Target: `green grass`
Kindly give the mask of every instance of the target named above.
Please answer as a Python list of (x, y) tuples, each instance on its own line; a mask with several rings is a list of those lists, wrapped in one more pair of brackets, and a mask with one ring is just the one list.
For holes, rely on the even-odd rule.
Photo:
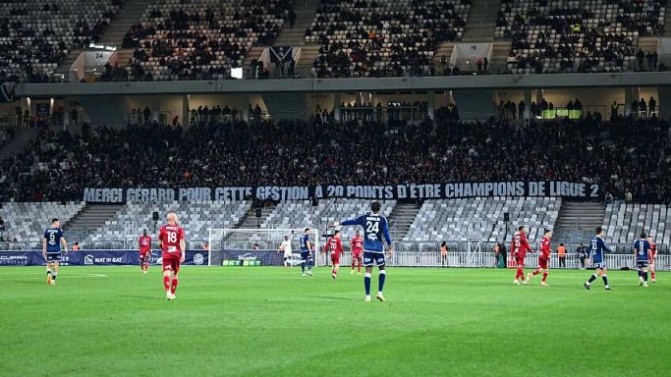
[[(637, 286), (635, 272), (609, 272), (613, 291), (605, 292), (599, 279), (590, 292), (581, 287), (589, 271), (552, 271), (549, 278), (550, 288), (539, 288), (537, 276), (530, 286), (512, 286), (513, 270), (390, 268), (385, 291), (387, 303), (364, 303), (362, 278), (344, 269), (337, 283), (332, 281), (326, 268), (318, 268), (313, 278), (301, 278), (298, 268), (183, 268), (176, 302), (165, 302), (159, 268), (153, 267), (148, 275), (142, 275), (138, 268), (63, 267), (56, 287), (45, 285), (43, 268), (3, 268), (0, 272), (0, 375), (7, 376), (431, 376), (655, 376), (671, 374), (671, 274), (659, 272), (658, 283), (647, 289)], [(377, 287), (377, 277), (374, 273), (373, 286)]]

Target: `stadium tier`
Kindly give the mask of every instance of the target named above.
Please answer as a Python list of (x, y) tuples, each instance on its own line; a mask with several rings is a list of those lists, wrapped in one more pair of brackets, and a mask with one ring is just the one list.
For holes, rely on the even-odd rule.
[(441, 42), (458, 40), (462, 36), (469, 12), (471, 2), (466, 0), (416, 1), (405, 0), (373, 1), (369, 2), (356, 0), (342, 1), (322, 0), (321, 6), (318, 10), (313, 23), (306, 31), (306, 41), (320, 44), (319, 54), (313, 65), (313, 73), (319, 77), (397, 77), (411, 74), (421, 76), (434, 74), (432, 60), (436, 49)]
[(6, 202), (2, 204), (2, 219), (5, 225), (5, 230), (1, 233), (4, 240), (23, 244), (28, 243), (33, 247), (39, 243), (43, 237), (43, 232), (49, 225), (52, 218), (59, 218), (64, 224), (68, 221), (86, 205), (82, 202), (69, 202), (65, 204), (58, 202)]
[(49, 82), (52, 74), (71, 49), (81, 48), (98, 41), (106, 28), (111, 22), (119, 8), (122, 0), (102, 0), (98, 1), (70, 0), (51, 2), (36, 0), (27, 0), (23, 1), (3, 1), (0, 10), (0, 74), (3, 80), (42, 82)]
[[(135, 248), (137, 239), (143, 229), (147, 229), (151, 234), (155, 234), (155, 226), (163, 223), (165, 215), (168, 211), (175, 211), (179, 218), (180, 224), (185, 228), (185, 234), (191, 248), (201, 248), (200, 243), (208, 241), (208, 228), (230, 228), (235, 226), (246, 214), (250, 210), (251, 202), (247, 201), (235, 202), (213, 202), (193, 201), (155, 204), (128, 204), (122, 207), (113, 218), (105, 222), (103, 226), (81, 242), (85, 246), (89, 244), (103, 245), (108, 242), (114, 245), (123, 245), (127, 247)], [(160, 219), (155, 223), (152, 217), (154, 211), (160, 213)]]
[[(296, 229), (299, 234), (304, 227), (314, 227), (324, 234), (327, 224), (354, 217), (368, 210), (370, 201), (362, 199), (321, 200), (316, 207), (311, 201), (286, 201), (269, 208), (259, 220), (260, 233), (253, 233), (256, 223), (251, 201), (229, 202), (192, 201), (155, 204), (130, 203), (123, 206), (99, 227), (85, 232), (75, 229), (66, 235), (71, 244), (76, 241), (84, 248), (135, 248), (137, 239), (144, 229), (155, 235), (155, 224), (152, 218), (153, 211), (159, 212), (159, 226), (168, 211), (175, 210), (185, 230), (189, 247), (199, 249), (209, 239), (208, 229), (228, 229), (227, 234), (222, 234), (228, 244), (250, 249), (255, 242), (262, 248), (275, 249), (286, 233), (271, 234), (273, 229)], [(397, 201), (383, 201), (383, 214), (389, 219), (392, 236), (401, 249), (435, 252), (440, 241), (449, 241), (453, 246), (470, 241), (490, 244), (504, 241), (508, 243), (518, 226), (525, 226), (530, 241), (535, 249), (543, 234), (543, 229), (554, 228), (559, 216), (562, 198), (511, 198), (493, 197), (483, 198), (440, 200), (427, 200), (418, 208), (406, 234), (397, 228), (394, 212)], [(606, 232), (606, 240), (609, 244), (627, 247), (637, 240), (641, 231), (652, 234), (658, 245), (671, 244), (671, 222), (667, 216), (667, 205), (617, 202), (607, 204), (603, 221)], [(22, 248), (35, 247), (40, 241), (43, 229), (52, 217), (60, 218), (67, 228), (69, 221), (86, 207), (85, 202), (70, 202), (65, 204), (54, 202), (3, 203), (4, 240), (20, 244)], [(343, 241), (347, 249), (355, 228), (343, 228)], [(568, 240), (556, 239), (553, 241), (573, 244), (589, 241), (576, 239)], [(504, 213), (509, 213), (510, 222), (504, 221)], [(244, 229), (245, 233), (236, 234), (236, 227)], [(593, 229), (580, 229), (588, 235)], [(295, 236), (296, 248), (299, 237)]]
[(231, 68), (241, 68), (250, 48), (255, 45), (271, 45), (279, 34), (290, 6), (290, 2), (286, 0), (275, 0), (253, 1), (209, 0), (194, 2), (188, 2), (173, 0), (161, 0), (150, 6), (143, 14), (141, 22), (133, 26), (124, 39), (124, 47), (136, 47), (132, 60), (132, 64), (126, 67), (129, 79), (136, 80), (220, 79), (231, 77)]
[[(561, 203), (561, 198), (525, 198), (517, 199), (496, 197), (492, 198), (458, 199), (443, 201), (425, 201), (411, 226), (410, 230), (403, 240), (412, 242), (427, 241), (437, 242), (442, 240), (457, 241), (473, 241), (500, 242), (505, 238), (508, 243), (518, 226), (525, 226), (530, 242), (539, 241), (543, 235), (544, 229), (553, 227), (556, 221)], [(511, 220), (507, 225), (504, 221), (504, 213), (509, 213)], [(434, 244), (433, 250), (437, 249)]]
[[(541, 0), (503, 0), (499, 11), (495, 35), (512, 41), (512, 50), (508, 59), (508, 70), (515, 73), (535, 73), (620, 71), (634, 69), (656, 69), (656, 62), (649, 61), (647, 66), (643, 66), (643, 60), (639, 55), (638, 43), (641, 36), (660, 35), (663, 29), (666, 1), (652, 0), (631, 1), (620, 0), (555, 1)], [(654, 52), (646, 51), (642, 54)]]
[(654, 238), (655, 242), (665, 245), (669, 245), (671, 240), (671, 216), (667, 216), (669, 209), (667, 206), (658, 204), (649, 204), (627, 203), (619, 201), (606, 205), (606, 214), (604, 220), (604, 224), (607, 229), (606, 240), (611, 243), (616, 244), (628, 244), (639, 238), (641, 231), (651, 234)]

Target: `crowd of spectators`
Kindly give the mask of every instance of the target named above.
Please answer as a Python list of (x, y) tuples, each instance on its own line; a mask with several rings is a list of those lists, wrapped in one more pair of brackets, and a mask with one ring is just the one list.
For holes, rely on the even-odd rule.
[(231, 69), (242, 67), (249, 48), (255, 45), (272, 45), (279, 34), (284, 22), (295, 18), (291, 0), (272, 0), (216, 1), (210, 0), (198, 2), (182, 2), (178, 6), (162, 3), (151, 5), (145, 14), (141, 23), (133, 25), (123, 38), (123, 47), (135, 49), (132, 59), (125, 68), (127, 74), (115, 71), (105, 79), (116, 80), (133, 80), (137, 81), (219, 79), (231, 77)]
[(435, 75), (435, 69), (432, 62), (434, 52), (442, 41), (456, 41), (461, 35), (465, 26), (471, 2), (470, 0), (418, 0), (368, 1), (362, 0), (348, 1), (322, 0), (314, 21), (305, 34), (306, 41), (320, 43), (319, 53), (313, 64), (313, 72), (318, 77), (387, 77)]
[(342, 122), (319, 118), (312, 122), (255, 120), (247, 123), (234, 119), (222, 123), (205, 117), (188, 128), (163, 126), (153, 123), (118, 128), (84, 126), (81, 134), (45, 130), (20, 155), (1, 161), (1, 200), (59, 200), (80, 198), (84, 187), (155, 187), (240, 185), (299, 185), (323, 183), (362, 184), (418, 183), (460, 181), (563, 180), (600, 184), (611, 197), (622, 198), (629, 191), (635, 200), (670, 203), (671, 199), (671, 129), (668, 122), (653, 118), (617, 117), (606, 123), (591, 115), (579, 120), (512, 122), (493, 118), (487, 121), (466, 124), (459, 121), (454, 108), (441, 108), (436, 111), (436, 119), (413, 122), (394, 120), (383, 122), (357, 120)]
[(92, 2), (80, 0), (71, 0), (60, 2), (48, 2), (36, 0), (2, 2), (0, 9), (0, 80), (39, 82), (53, 82), (52, 74), (71, 49), (84, 47), (99, 40), (106, 27), (111, 22), (123, 0), (107, 0)]
[[(648, 59), (648, 69), (657, 69), (657, 64), (654, 51), (645, 52), (637, 50), (639, 36), (654, 35), (662, 35), (665, 3), (660, 0), (615, 0), (557, 3), (544, 0), (502, 0), (496, 24), (496, 35), (512, 41), (512, 50), (507, 62), (507, 70), (520, 73), (585, 72), (637, 70), (644, 69), (643, 60), (637, 54), (651, 55)], [(633, 64), (638, 59), (638, 65)]]

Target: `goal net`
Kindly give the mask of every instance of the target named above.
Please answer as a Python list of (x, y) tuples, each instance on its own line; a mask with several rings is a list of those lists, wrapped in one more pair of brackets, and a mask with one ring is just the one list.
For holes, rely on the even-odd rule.
[[(287, 235), (291, 243), (292, 254), (290, 260), (292, 264), (300, 264), (301, 260), (300, 251), (300, 239), (304, 236), (305, 228), (287, 229), (227, 228), (210, 228), (208, 238), (209, 254), (208, 265), (213, 266), (283, 266), (284, 252), (278, 250)], [(325, 256), (321, 254), (321, 243), (319, 231), (311, 228), (308, 232), (309, 239), (314, 248), (313, 255), (315, 265), (323, 265), (327, 263)]]

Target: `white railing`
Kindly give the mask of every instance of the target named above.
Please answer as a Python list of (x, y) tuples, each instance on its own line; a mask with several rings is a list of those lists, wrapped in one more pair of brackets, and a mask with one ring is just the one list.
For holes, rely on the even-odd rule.
[[(387, 259), (387, 265), (393, 267), (442, 267), (440, 252), (420, 252), (406, 251), (395, 253), (392, 257)], [(447, 260), (447, 267), (470, 268), (486, 268), (495, 266), (495, 258), (493, 253), (489, 252), (449, 252)], [(635, 269), (636, 265), (633, 254), (608, 254), (606, 257), (607, 268), (615, 270), (624, 268)], [(656, 266), (657, 270), (671, 270), (671, 255), (659, 255), (657, 259)], [(566, 269), (578, 269), (581, 267), (580, 262), (575, 254), (567, 255), (566, 265)], [(525, 260), (525, 264), (527, 268), (533, 268), (537, 266), (538, 262), (538, 254), (528, 254)], [(347, 253), (341, 258), (341, 266), (347, 266), (351, 264), (351, 254)], [(559, 260), (557, 255), (552, 255), (550, 266), (553, 269), (559, 269)], [(509, 267), (512, 259), (508, 257), (508, 261)]]

